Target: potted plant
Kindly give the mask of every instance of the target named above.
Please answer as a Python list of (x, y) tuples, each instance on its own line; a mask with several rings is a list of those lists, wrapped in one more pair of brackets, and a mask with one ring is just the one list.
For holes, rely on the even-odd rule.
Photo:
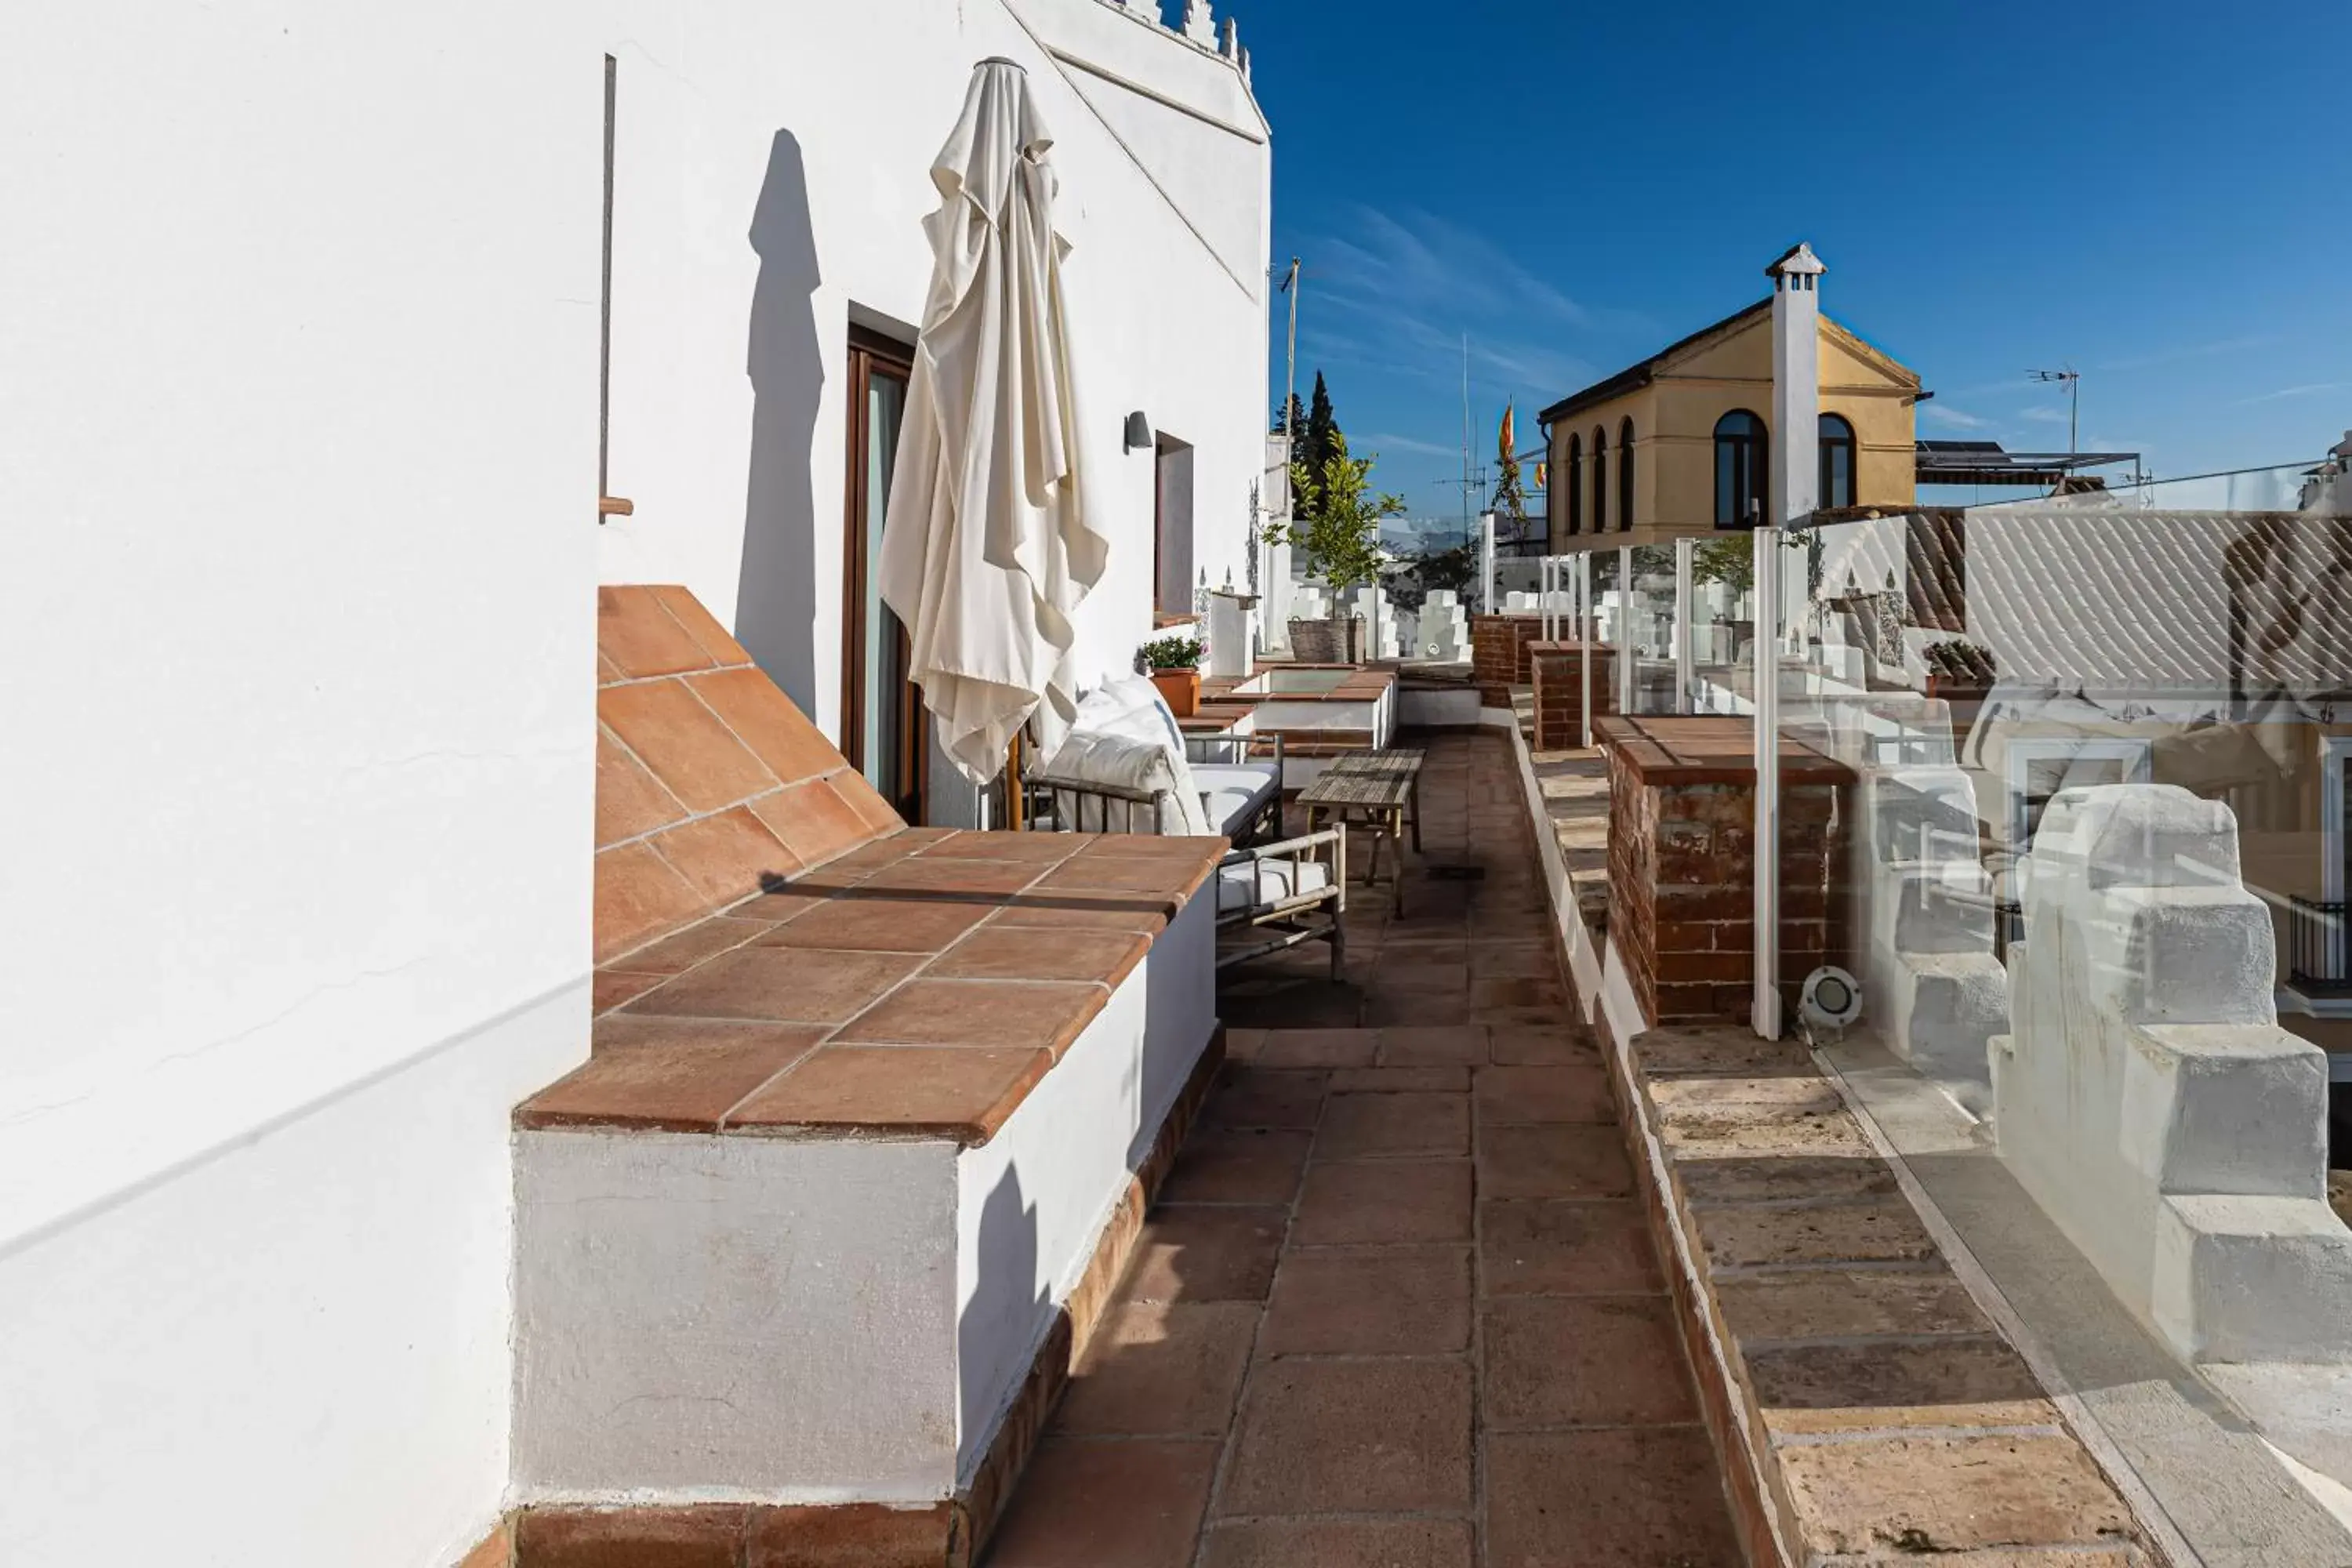
[(1139, 651), (1150, 669), (1150, 677), (1175, 717), (1189, 718), (1197, 712), (1200, 685), (1199, 662), (1203, 646), (1197, 637), (1175, 635), (1145, 643)]
[(1289, 624), (1293, 655), (1303, 662), (1360, 663), (1360, 624), (1344, 609), (1344, 595), (1350, 588), (1377, 582), (1383, 559), (1377, 544), (1380, 520), (1402, 511), (1402, 497), (1370, 492), (1368, 477), (1374, 460), (1351, 458), (1342, 435), (1333, 432), (1333, 451), (1317, 471), (1302, 461), (1293, 465), (1292, 479), (1305, 515), (1284, 524), (1290, 544), (1307, 552), (1331, 589), (1334, 615), (1324, 621), (1292, 619)]

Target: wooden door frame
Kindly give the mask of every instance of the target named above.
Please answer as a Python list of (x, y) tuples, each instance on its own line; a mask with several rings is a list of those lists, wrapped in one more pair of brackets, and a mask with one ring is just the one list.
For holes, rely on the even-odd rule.
[[(889, 378), (911, 383), (913, 349), (904, 343), (853, 323), (849, 334), (843, 571), (844, 612), (841, 713), (836, 740), (844, 759), (863, 773), (866, 767), (864, 722), (869, 672), (866, 667), (866, 604), (873, 563), (868, 558), (864, 523), (868, 501), (867, 460), (871, 384), (877, 365), (897, 374)], [(901, 717), (901, 755), (909, 761), (908, 798), (892, 798), (889, 803), (905, 816), (910, 802), (916, 810), (908, 821), (918, 820), (929, 791), (929, 755), (924, 742), (919, 690), (909, 682)], [(902, 626), (899, 635), (903, 656), (907, 633)]]

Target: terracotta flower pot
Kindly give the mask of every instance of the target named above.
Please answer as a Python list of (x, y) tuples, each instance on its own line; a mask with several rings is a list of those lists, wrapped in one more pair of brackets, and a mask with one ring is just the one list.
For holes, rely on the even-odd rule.
[(1200, 673), (1197, 668), (1152, 669), (1150, 677), (1174, 716), (1181, 719), (1192, 716), (1197, 712), (1200, 686)]

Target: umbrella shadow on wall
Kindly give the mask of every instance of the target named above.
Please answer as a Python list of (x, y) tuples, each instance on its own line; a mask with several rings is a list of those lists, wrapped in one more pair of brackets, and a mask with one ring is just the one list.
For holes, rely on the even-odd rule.
[(748, 238), (760, 260), (749, 321), (747, 367), (754, 395), (746, 516), (738, 596), (736, 636), (761, 668), (806, 712), (815, 714), (815, 523), (812, 479), (814, 434), (825, 378), (812, 297), (820, 280), (801, 145), (789, 130), (775, 133)]

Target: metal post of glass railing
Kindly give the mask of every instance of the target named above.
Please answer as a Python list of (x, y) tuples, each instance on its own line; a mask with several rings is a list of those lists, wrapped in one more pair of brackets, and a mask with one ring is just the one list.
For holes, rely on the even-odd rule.
[(1674, 658), (1677, 695), (1676, 712), (1686, 715), (1694, 711), (1695, 691), (1694, 653), (1695, 563), (1696, 540), (1685, 538), (1675, 540), (1675, 603), (1674, 630)]

